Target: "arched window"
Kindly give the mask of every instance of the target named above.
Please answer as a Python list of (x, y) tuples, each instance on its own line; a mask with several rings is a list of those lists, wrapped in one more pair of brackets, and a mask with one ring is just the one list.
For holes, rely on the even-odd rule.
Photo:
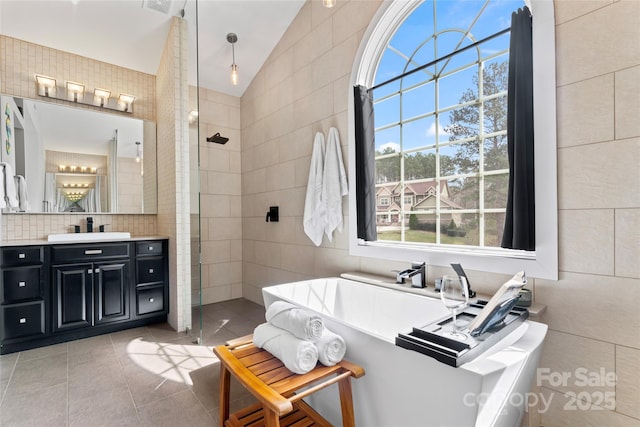
[[(535, 150), (536, 224), (536, 251), (509, 250), (500, 247), (506, 207), (509, 170), (507, 151), (507, 83), (511, 14), (525, 4), (522, 0), (428, 0), (421, 2), (396, 1), (382, 6), (365, 35), (354, 65), (351, 83), (369, 88), (375, 116), (375, 195), (386, 198), (391, 190), (401, 194), (412, 193), (420, 203), (400, 204), (396, 222), (391, 228), (387, 221), (380, 221), (376, 241), (366, 241), (357, 238), (355, 193), (350, 199), (350, 250), (354, 255), (403, 260), (425, 259), (429, 263), (442, 266), (456, 261), (471, 269), (509, 273), (525, 268), (531, 277), (557, 278), (557, 208), (556, 204), (555, 85), (553, 5), (551, 0), (534, 0), (530, 6), (533, 15)], [(351, 182), (355, 182), (355, 171), (354, 136), (350, 135)], [(376, 212), (376, 219), (385, 219), (384, 212)]]

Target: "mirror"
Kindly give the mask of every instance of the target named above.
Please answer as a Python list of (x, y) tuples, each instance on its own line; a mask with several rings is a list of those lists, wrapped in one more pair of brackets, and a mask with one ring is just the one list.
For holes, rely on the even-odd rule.
[(23, 175), (28, 199), (28, 208), (23, 204), (18, 208), (11, 209), (5, 208), (2, 212), (50, 213), (61, 212), (124, 213), (157, 213), (156, 154), (156, 128), (155, 123), (125, 116), (123, 113), (112, 113), (2, 95), (2, 108), (12, 127), (14, 154), (10, 159), (16, 175)]

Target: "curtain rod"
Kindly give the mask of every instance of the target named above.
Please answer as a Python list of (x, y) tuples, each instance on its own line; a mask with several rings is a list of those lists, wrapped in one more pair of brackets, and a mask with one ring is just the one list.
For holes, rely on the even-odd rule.
[(477, 46), (492, 39), (505, 34), (510, 31), (510, 27), (509, 27), (485, 38), (475, 42), (456, 51), (448, 54), (416, 68), (408, 71), (400, 75), (394, 77), (383, 82), (373, 86), (366, 91), (370, 92), (385, 85), (389, 84), (405, 77), (419, 71), (436, 64), (441, 61), (449, 58), (459, 53)]

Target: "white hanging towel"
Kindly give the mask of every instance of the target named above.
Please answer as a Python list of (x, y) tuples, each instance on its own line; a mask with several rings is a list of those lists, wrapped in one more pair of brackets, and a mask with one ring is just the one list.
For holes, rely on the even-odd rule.
[(325, 210), (322, 201), (323, 176), (325, 151), (325, 145), (324, 136), (321, 132), (317, 132), (315, 136), (312, 154), (307, 187), (303, 220), (303, 224), (304, 230), (307, 235), (316, 246), (320, 246), (325, 227)]
[(25, 178), (21, 175), (15, 175), (15, 183), (16, 185), (19, 204), (19, 211), (26, 212), (30, 210), (30, 205), (28, 199), (28, 195), (27, 186)]
[(19, 202), (17, 197), (17, 193), (14, 176), (15, 176), (12, 166), (8, 163), (2, 163), (4, 174), (4, 193), (7, 205), (10, 208), (19, 208)]
[(44, 206), (45, 212), (57, 212), (57, 199), (56, 178), (54, 173), (47, 172), (45, 173), (44, 196)]
[(325, 232), (329, 241), (332, 241), (333, 230), (343, 231), (342, 197), (348, 194), (348, 187), (347, 178), (342, 158), (341, 148), (338, 131), (334, 126), (329, 131), (325, 156), (322, 192), (323, 203), (326, 209)]

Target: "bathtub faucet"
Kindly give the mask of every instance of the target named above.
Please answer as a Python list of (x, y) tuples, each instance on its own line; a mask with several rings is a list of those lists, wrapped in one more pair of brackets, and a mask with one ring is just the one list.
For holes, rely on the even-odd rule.
[(404, 284), (406, 279), (411, 278), (411, 283), (412, 287), (421, 288), (426, 288), (426, 262), (412, 262), (411, 268), (398, 272), (396, 279), (396, 283), (400, 284)]

